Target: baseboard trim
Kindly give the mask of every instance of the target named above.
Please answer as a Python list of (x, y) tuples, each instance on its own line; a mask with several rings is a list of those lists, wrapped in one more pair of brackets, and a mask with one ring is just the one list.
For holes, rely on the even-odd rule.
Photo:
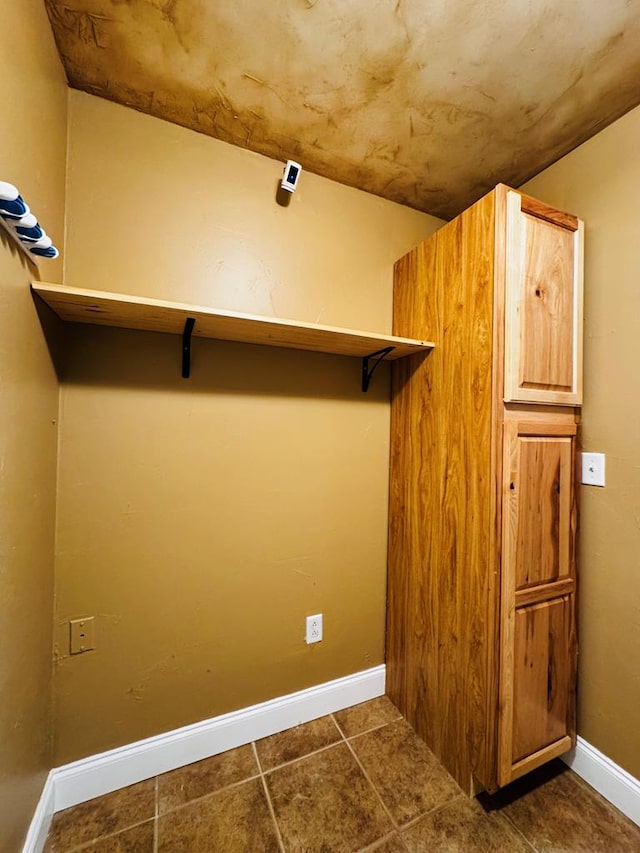
[(636, 824), (640, 826), (640, 781), (634, 777), (578, 735), (575, 749), (562, 756), (564, 762), (583, 779)]
[[(143, 740), (53, 769), (48, 775), (21, 853), (41, 853), (53, 814), (58, 811), (154, 776), (219, 753), (385, 694), (385, 666), (381, 665), (355, 674)], [(582, 738), (578, 737), (575, 749), (562, 756), (562, 760), (597, 791), (633, 821), (640, 826), (640, 781), (627, 772)]]
[(71, 763), (54, 769), (51, 773), (54, 795), (53, 812), (58, 811), (154, 776), (211, 756), (364, 701), (383, 695), (385, 691), (385, 665), (373, 668), (233, 712), (190, 725)]
[(53, 776), (54, 771), (50, 771), (44, 785), (42, 793), (32, 819), (23, 847), (22, 853), (40, 853), (43, 849), (46, 838), (54, 812), (54, 790), (55, 788)]

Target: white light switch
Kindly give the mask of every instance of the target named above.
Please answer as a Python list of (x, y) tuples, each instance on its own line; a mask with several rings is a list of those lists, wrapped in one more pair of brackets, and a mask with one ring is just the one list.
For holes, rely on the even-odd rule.
[(582, 483), (586, 485), (598, 486), (605, 487), (605, 454), (601, 453), (582, 453)]

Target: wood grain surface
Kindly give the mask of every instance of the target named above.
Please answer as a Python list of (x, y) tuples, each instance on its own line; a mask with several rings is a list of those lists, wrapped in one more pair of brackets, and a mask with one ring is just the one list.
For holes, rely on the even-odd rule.
[(565, 228), (575, 232), (578, 228), (580, 220), (575, 216), (569, 213), (562, 211), (523, 193), (519, 193), (521, 200), (521, 210), (538, 218)]
[(387, 357), (391, 360), (419, 352), (427, 352), (434, 346), (431, 342), (377, 334), (356, 330), (219, 310), (208, 307), (171, 302), (137, 296), (82, 289), (39, 282), (32, 284), (32, 289), (62, 319), (67, 321), (178, 334), (182, 334), (186, 318), (195, 318), (194, 336), (359, 357), (367, 356), (386, 347), (394, 347)]
[(545, 417), (545, 413), (525, 410), (505, 411), (504, 451), (502, 581), (501, 586), (501, 639), (499, 745), (499, 784), (504, 785), (556, 755), (559, 741), (571, 743), (575, 740), (575, 705), (577, 670), (577, 639), (575, 619), (576, 568), (575, 559), (576, 508), (575, 499), (575, 448), (577, 428), (573, 411), (551, 412)]
[(522, 196), (510, 190), (507, 194), (507, 276), (506, 287), (507, 317), (505, 363), (505, 400), (548, 404), (575, 405), (581, 403), (582, 387), (582, 223), (574, 217), (575, 227), (570, 229), (563, 220), (559, 225), (550, 215), (538, 216), (547, 206), (530, 204), (521, 210)]
[(513, 764), (567, 736), (567, 713), (570, 694), (566, 687), (570, 676), (570, 647), (573, 628), (573, 609), (571, 597), (566, 596), (534, 605), (520, 608), (516, 611), (515, 624), (514, 708), (512, 758)]
[[(393, 365), (387, 653), (387, 693), (467, 793), (480, 785), (492, 791), (568, 748), (575, 739), (576, 638), (575, 617), (575, 467), (576, 411), (545, 394), (526, 402), (508, 402), (504, 366), (520, 365), (520, 302), (517, 306), (517, 335), (507, 294), (515, 276), (508, 264), (515, 262), (518, 283), (528, 263), (542, 277), (546, 260), (573, 295), (577, 270), (555, 265), (559, 247), (566, 251), (575, 218), (569, 217), (557, 224), (545, 207), (527, 200), (527, 207), (536, 217), (530, 242), (520, 241), (516, 255), (508, 240), (508, 216), (522, 217), (518, 195), (501, 185), (395, 264), (394, 333), (435, 340), (436, 348), (428, 360), (412, 357)], [(567, 376), (566, 358), (554, 332), (548, 338), (557, 375)], [(552, 370), (546, 350), (537, 365), (533, 355), (524, 353), (531, 370)], [(554, 244), (539, 227), (563, 232)], [(571, 354), (577, 337), (563, 338)], [(571, 383), (578, 372), (570, 354)], [(536, 338), (547, 341), (547, 329)], [(537, 329), (537, 316), (528, 325)]]
[(575, 322), (573, 314), (574, 301), (573, 286), (573, 232), (523, 213), (525, 241), (525, 263), (520, 295), (521, 331), (520, 386), (571, 391), (573, 374), (572, 356), (574, 351), (573, 341)]
[(520, 434), (518, 438), (518, 472), (510, 481), (510, 491), (518, 500), (518, 526), (516, 542), (515, 577), (516, 590), (543, 583), (550, 583), (569, 575), (569, 548), (568, 535), (570, 520), (573, 467), (573, 446), (570, 438), (553, 436), (540, 437)]
[(494, 197), (491, 193), (396, 264), (394, 297), (394, 334), (431, 335), (437, 346), (429, 360), (408, 359), (393, 365), (387, 666), (388, 694), (465, 790), (470, 792), (474, 775), (486, 784), (495, 772), (489, 765), (495, 758), (495, 729), (488, 717), (487, 695), (495, 661), (496, 638), (488, 617), (494, 607), (496, 558), (491, 537), (495, 507), (492, 483), (492, 389), (494, 245)]

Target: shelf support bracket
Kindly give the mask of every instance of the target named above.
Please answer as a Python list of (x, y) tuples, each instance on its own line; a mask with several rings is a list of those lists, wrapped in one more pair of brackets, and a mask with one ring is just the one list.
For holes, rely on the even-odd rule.
[(191, 339), (193, 330), (195, 323), (195, 319), (189, 316), (185, 321), (182, 339), (182, 378), (190, 378), (191, 356)]
[[(372, 377), (376, 369), (388, 354), (392, 352), (395, 347), (394, 346), (390, 346), (374, 352), (367, 356), (363, 357), (362, 362), (362, 391), (367, 392), (369, 388)], [(373, 366), (369, 370), (369, 363), (371, 359), (375, 359)]]

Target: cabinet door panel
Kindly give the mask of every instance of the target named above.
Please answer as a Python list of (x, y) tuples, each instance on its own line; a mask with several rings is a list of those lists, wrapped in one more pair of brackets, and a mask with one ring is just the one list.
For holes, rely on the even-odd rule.
[(574, 470), (576, 424), (572, 414), (525, 419), (521, 413), (507, 413), (504, 428), (501, 597), (501, 652), (499, 738), (499, 784), (504, 785), (571, 747), (575, 734), (575, 699), (577, 648), (575, 625), (575, 581), (574, 546), (576, 519), (574, 496)]
[(511, 401), (574, 405), (581, 403), (582, 297), (582, 223), (558, 212), (554, 222), (553, 209), (538, 205), (529, 212), (526, 208), (526, 199), (512, 191), (507, 194), (507, 212), (505, 368), (505, 400)]
[(568, 704), (570, 697), (567, 687), (570, 678), (571, 656), (570, 648), (573, 632), (573, 607), (572, 596), (565, 596), (551, 601), (517, 610), (515, 620), (514, 681), (514, 705), (512, 759), (515, 763), (568, 735)]
[(523, 277), (521, 281), (521, 340), (520, 381), (523, 388), (533, 388), (571, 390), (573, 378), (572, 359), (574, 327), (573, 316), (573, 233), (566, 229), (522, 213), (525, 239)]
[(569, 437), (518, 436), (517, 442), (518, 466), (517, 480), (514, 484), (518, 502), (518, 519), (515, 566), (516, 576), (516, 590), (543, 583), (551, 583), (569, 574), (569, 539), (573, 462), (572, 455), (573, 439)]

